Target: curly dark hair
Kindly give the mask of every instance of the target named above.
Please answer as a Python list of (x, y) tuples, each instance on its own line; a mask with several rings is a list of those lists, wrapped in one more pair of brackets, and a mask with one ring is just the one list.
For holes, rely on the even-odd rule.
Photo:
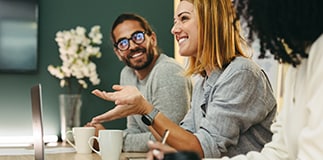
[(254, 37), (259, 38), (260, 42), (261, 52), (259, 58), (266, 58), (266, 51), (269, 50), (273, 54), (275, 59), (282, 63), (287, 63), (295, 66), (301, 63), (301, 59), (308, 57), (307, 48), (322, 34), (323, 26), (323, 0), (235, 0), (235, 5), (237, 10), (237, 14), (246, 22), (249, 30), (247, 38), (251, 41), (254, 41)]

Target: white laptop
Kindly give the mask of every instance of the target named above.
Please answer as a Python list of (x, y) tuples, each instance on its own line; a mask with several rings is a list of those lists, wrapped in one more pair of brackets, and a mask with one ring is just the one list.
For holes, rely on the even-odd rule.
[(33, 128), (34, 146), (35, 156), (35, 160), (44, 160), (44, 149), (43, 130), (42, 111), (42, 97), (41, 84), (37, 84), (37, 85), (32, 86), (31, 90), (31, 94), (32, 112), (32, 124)]

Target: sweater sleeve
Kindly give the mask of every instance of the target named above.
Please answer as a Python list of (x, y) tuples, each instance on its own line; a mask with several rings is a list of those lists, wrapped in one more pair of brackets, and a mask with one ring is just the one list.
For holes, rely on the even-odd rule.
[(128, 116), (127, 119), (127, 129), (124, 130), (124, 138), (123, 151), (127, 152), (131, 151), (132, 152), (145, 152), (149, 150), (147, 143), (148, 140), (152, 140), (155, 141), (155, 139), (151, 133), (147, 130), (143, 130), (142, 127), (139, 126), (139, 123), (137, 123), (137, 119), (134, 117), (142, 117), (139, 115), (135, 115), (131, 116)]

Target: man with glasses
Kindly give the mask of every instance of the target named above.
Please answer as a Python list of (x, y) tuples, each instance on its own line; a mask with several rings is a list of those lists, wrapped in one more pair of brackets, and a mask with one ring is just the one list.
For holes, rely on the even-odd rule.
[[(126, 64), (126, 65), (121, 72), (120, 79), (120, 84), (136, 86), (147, 100), (156, 107), (155, 114), (153, 114), (144, 116), (138, 115), (127, 116), (127, 129), (124, 130), (124, 140), (123, 151), (139, 151), (144, 152), (149, 150), (147, 144), (148, 140), (155, 140), (148, 127), (152, 122), (153, 116), (159, 112), (163, 112), (169, 118), (176, 123), (178, 123), (183, 119), (189, 108), (191, 95), (191, 81), (182, 74), (184, 70), (174, 59), (169, 57), (162, 53), (157, 44), (157, 37), (150, 25), (144, 18), (136, 14), (120, 14), (113, 24), (111, 32), (111, 39), (114, 44), (114, 51), (118, 58)], [(101, 124), (95, 127), (103, 129)]]

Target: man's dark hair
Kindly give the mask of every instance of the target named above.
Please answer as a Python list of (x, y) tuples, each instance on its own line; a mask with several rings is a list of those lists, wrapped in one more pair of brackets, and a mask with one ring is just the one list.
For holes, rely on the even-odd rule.
[[(322, 33), (323, 27), (323, 8), (322, 10), (323, 0), (235, 0), (235, 5), (237, 9), (237, 13), (242, 17), (242, 21), (246, 21), (249, 30), (248, 37), (249, 40), (253, 41), (256, 36), (260, 41), (261, 53), (259, 58), (266, 58), (266, 50), (269, 50), (279, 62), (292, 64), (294, 66), (300, 64), (302, 58), (307, 58), (308, 54), (306, 50)], [(285, 50), (287, 46), (289, 49)]]
[(150, 36), (151, 35), (153, 31), (152, 28), (146, 19), (139, 15), (134, 13), (124, 13), (120, 15), (119, 15), (114, 22), (111, 29), (110, 36), (111, 34), (111, 39), (113, 42), (114, 44), (115, 38), (113, 34), (114, 29), (120, 24), (127, 20), (131, 20), (138, 21), (143, 29), (144, 29), (145, 33)]

